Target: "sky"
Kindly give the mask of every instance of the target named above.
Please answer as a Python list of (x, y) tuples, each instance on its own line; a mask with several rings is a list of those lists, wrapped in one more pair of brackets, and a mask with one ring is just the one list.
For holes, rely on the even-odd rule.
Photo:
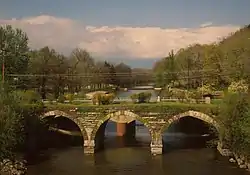
[(54, 48), (58, 51), (67, 54), (76, 47), (82, 48), (88, 50), (93, 56), (101, 58), (147, 60), (152, 59), (161, 58), (167, 55), (172, 49), (176, 51), (179, 49), (195, 43), (205, 44), (215, 42), (228, 35), (234, 32), (243, 26), (250, 23), (250, 0), (144, 0), (69, 0), (0, 0), (0, 25), (10, 24), (16, 27), (23, 29), (28, 35), (30, 40), (29, 44), (31, 48), (37, 49), (47, 45)]

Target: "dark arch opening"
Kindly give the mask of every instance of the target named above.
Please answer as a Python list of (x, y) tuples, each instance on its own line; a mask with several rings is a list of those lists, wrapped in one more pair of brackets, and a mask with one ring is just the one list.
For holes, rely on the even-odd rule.
[(183, 117), (178, 120), (171, 123), (169, 127), (167, 128), (163, 134), (163, 152), (170, 152), (174, 150), (181, 149), (200, 149), (208, 147), (213, 147), (216, 145), (214, 144), (218, 134), (216, 128), (210, 124), (204, 121), (194, 117), (190, 116), (185, 116), (187, 117)]
[(61, 149), (74, 146), (83, 146), (84, 142), (84, 139), (80, 129), (78, 125), (72, 120), (66, 117), (62, 116), (54, 118), (55, 117), (48, 117), (44, 118), (45, 123), (48, 129), (46, 135), (47, 140), (46, 141), (47, 145), (45, 145), (49, 148), (56, 148)]
[(132, 147), (136, 148), (137, 147), (142, 147), (149, 148), (150, 143), (151, 141), (151, 137), (149, 129), (142, 123), (140, 121), (136, 120), (133, 121), (129, 123), (125, 124), (126, 132), (123, 136), (118, 136), (117, 131), (117, 125), (119, 125), (119, 123), (114, 122), (110, 120), (107, 120), (100, 126), (96, 133), (95, 138), (95, 151), (97, 152), (104, 149), (106, 150), (119, 148)]

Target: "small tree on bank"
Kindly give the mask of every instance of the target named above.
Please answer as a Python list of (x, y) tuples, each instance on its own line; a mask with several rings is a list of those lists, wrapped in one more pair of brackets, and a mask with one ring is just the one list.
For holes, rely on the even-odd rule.
[(236, 92), (234, 93), (230, 93), (226, 94), (224, 101), (224, 102), (221, 107), (221, 109), (219, 117), (219, 121), (221, 121), (221, 126), (220, 137), (224, 145), (235, 153), (246, 156), (250, 156), (250, 147), (249, 149), (250, 141), (250, 110), (249, 105), (248, 94), (240, 92)]
[(22, 142), (24, 138), (22, 137), (23, 129), (24, 129), (22, 124), (23, 122), (21, 114), (21, 111), (18, 104), (18, 100), (14, 94), (10, 90), (7, 86), (3, 87), (3, 85), (1, 85), (0, 92), (0, 161), (1, 161), (6, 158), (12, 159), (13, 158), (15, 149), (18, 144)]

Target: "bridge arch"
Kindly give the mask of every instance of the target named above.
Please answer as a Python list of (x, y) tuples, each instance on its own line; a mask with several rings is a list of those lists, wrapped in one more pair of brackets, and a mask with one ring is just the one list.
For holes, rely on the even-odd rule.
[(152, 129), (143, 118), (133, 112), (132, 112), (128, 110), (121, 110), (119, 111), (113, 112), (108, 114), (98, 122), (93, 132), (92, 133), (92, 140), (94, 140), (96, 136), (97, 132), (102, 125), (107, 123), (108, 120), (112, 121), (116, 123), (127, 123), (127, 124), (132, 122), (136, 120), (142, 123), (149, 131), (150, 136), (152, 137), (153, 132)]
[(88, 139), (87, 133), (84, 126), (78, 118), (71, 115), (62, 111), (58, 110), (52, 110), (54, 111), (50, 111), (45, 113), (41, 116), (42, 121), (43, 120), (47, 118), (53, 117), (54, 118), (63, 117), (68, 119), (72, 121), (77, 125), (81, 132), (83, 138), (83, 142), (84, 141)]
[(218, 122), (215, 120), (215, 116), (210, 116), (204, 113), (196, 111), (190, 110), (185, 112), (184, 112), (177, 115), (175, 115), (169, 118), (167, 121), (166, 125), (162, 128), (161, 132), (162, 134), (165, 130), (166, 129), (173, 123), (181, 119), (181, 118), (188, 117), (192, 117), (198, 119), (202, 121), (204, 121), (204, 122), (209, 124), (215, 128), (218, 133), (220, 128), (220, 127)]

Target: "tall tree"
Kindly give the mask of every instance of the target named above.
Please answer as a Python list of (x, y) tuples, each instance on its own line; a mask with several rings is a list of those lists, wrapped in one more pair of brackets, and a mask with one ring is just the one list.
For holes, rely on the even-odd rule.
[(155, 65), (154, 68), (155, 75), (156, 85), (162, 87), (163, 85), (163, 87), (175, 82), (176, 81), (178, 80), (177, 74), (177, 70), (176, 59), (174, 55), (173, 51), (171, 51), (168, 56), (164, 58)]
[(5, 70), (5, 74), (22, 74), (26, 73), (28, 64), (28, 49), (29, 51), (28, 44), (28, 38), (26, 34), (20, 29), (14, 29), (9, 25), (5, 26), (0, 26), (0, 63), (2, 68), (4, 66)]
[[(65, 61), (65, 57), (62, 57), (64, 56), (58, 54), (54, 49), (50, 49), (49, 47), (44, 47), (39, 50), (30, 52), (30, 56), (29, 69), (29, 73), (34, 74), (35, 74), (35, 78), (34, 79), (36, 83), (33, 87), (38, 89), (43, 99), (45, 99), (48, 92), (52, 92), (56, 98), (57, 98), (59, 94), (63, 92), (62, 88), (64, 88), (63, 82), (62, 79), (61, 74), (65, 74), (67, 70), (67, 66)], [(55, 84), (55, 82), (59, 83), (60, 84)]]
[[(76, 92), (80, 91), (82, 87), (85, 87), (91, 84), (94, 78), (92, 73), (95, 71), (95, 64), (94, 60), (91, 56), (87, 51), (82, 49), (77, 48), (73, 50), (68, 61), (69, 62), (68, 73), (70, 75), (75, 76), (68, 80), (69, 84), (68, 85), (71, 92)], [(77, 77), (76, 76), (76, 75), (81, 75)]]
[(116, 74), (117, 80), (117, 85), (121, 87), (131, 87), (132, 83), (132, 69), (127, 65), (123, 63), (121, 63), (115, 66), (115, 71), (117, 75)]

